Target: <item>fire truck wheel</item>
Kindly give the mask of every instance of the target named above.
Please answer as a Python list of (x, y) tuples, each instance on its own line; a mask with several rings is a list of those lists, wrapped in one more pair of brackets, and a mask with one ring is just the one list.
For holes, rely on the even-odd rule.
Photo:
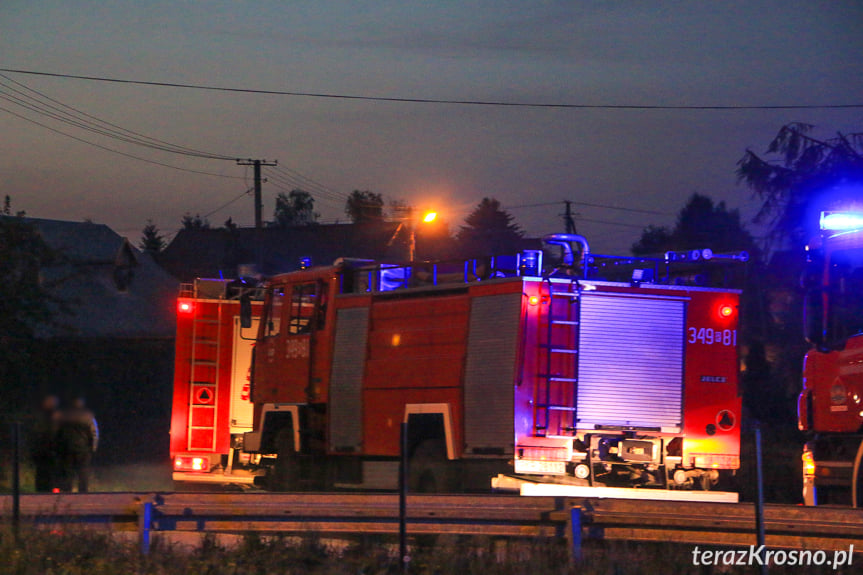
[(719, 473), (714, 470), (710, 470), (703, 473), (698, 479), (698, 485), (702, 491), (709, 491), (716, 487), (719, 481)]
[(296, 489), (297, 479), (297, 468), (296, 453), (294, 447), (294, 436), (292, 428), (283, 428), (277, 434), (274, 440), (274, 446), (278, 456), (275, 463), (269, 471), (268, 476), (268, 485), (270, 490), (275, 491), (290, 491)]
[(409, 473), (408, 484), (410, 491), (417, 493), (432, 493), (447, 492), (451, 490), (453, 470), (446, 457), (446, 449), (442, 439), (425, 440), (417, 446), (409, 463)]

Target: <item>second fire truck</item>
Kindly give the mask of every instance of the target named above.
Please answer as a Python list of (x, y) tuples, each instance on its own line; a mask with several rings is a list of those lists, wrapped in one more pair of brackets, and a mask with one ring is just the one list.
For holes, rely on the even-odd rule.
[(809, 505), (830, 503), (863, 507), (863, 212), (824, 212), (820, 220), (821, 234), (810, 242), (805, 283), (808, 290), (806, 300), (806, 332), (812, 348), (806, 355), (803, 372), (804, 384), (798, 405), (798, 427), (812, 435), (803, 452), (804, 500)]

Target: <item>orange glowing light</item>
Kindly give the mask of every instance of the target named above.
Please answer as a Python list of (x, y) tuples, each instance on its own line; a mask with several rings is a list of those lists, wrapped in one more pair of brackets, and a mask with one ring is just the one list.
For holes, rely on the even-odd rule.
[(803, 472), (804, 476), (814, 476), (816, 468), (812, 452), (808, 451), (804, 451), (802, 455), (803, 468)]
[(534, 306), (539, 304), (540, 300), (539, 296), (530, 296), (528, 301), (529, 305), (534, 305)]
[(181, 313), (190, 313), (192, 310), (192, 303), (184, 301), (178, 303), (178, 311)]
[(731, 305), (725, 304), (720, 306), (719, 311), (719, 315), (723, 318), (727, 318), (731, 316), (735, 310)]

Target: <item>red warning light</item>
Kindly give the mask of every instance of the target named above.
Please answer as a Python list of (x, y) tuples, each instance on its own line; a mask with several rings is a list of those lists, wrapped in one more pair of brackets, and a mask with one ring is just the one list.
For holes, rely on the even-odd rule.
[(535, 296), (530, 296), (528, 300), (529, 305), (533, 305), (534, 306), (539, 304), (540, 300), (539, 296), (533, 295)]
[(719, 307), (718, 312), (720, 317), (724, 319), (724, 318), (728, 318), (732, 316), (734, 309), (732, 305), (724, 304)]
[(192, 303), (186, 301), (178, 302), (178, 313), (191, 313), (193, 308)]

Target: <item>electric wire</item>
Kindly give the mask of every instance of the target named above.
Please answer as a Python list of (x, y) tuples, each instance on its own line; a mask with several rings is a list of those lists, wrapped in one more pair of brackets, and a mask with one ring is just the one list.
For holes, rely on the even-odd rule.
[(730, 111), (753, 110), (803, 110), (826, 109), (863, 109), (863, 103), (829, 104), (786, 104), (752, 105), (741, 104), (731, 105), (662, 105), (640, 104), (599, 104), (553, 103), (483, 100), (447, 99), (357, 95), (333, 93), (238, 88), (198, 84), (139, 80), (97, 76), (45, 72), (22, 69), (0, 68), (1, 72), (70, 79), (126, 84), (226, 92), (349, 100), (407, 103), (483, 106), (522, 108), (605, 110), (661, 110), (684, 111)]
[(226, 208), (241, 199), (245, 196), (249, 196), (254, 191), (254, 187), (247, 190), (234, 198), (215, 209), (202, 216), (203, 220), (222, 210)]
[[(73, 107), (34, 89), (1, 73), (0, 77), (16, 85), (14, 86), (0, 81), (0, 86), (18, 95), (11, 94), (0, 89), (1, 98), (37, 113), (79, 128), (108, 137), (117, 139), (125, 142), (158, 150), (207, 159), (234, 160), (236, 156), (229, 156), (207, 152), (174, 144), (127, 129)], [(27, 92), (38, 95), (38, 98)]]
[(41, 127), (53, 132), (109, 152), (144, 162), (181, 171), (230, 179), (243, 179), (240, 177), (186, 168), (149, 159), (115, 149), (87, 140), (52, 127), (0, 106), (0, 110), (8, 113), (13, 116)]
[[(575, 201), (569, 201), (573, 205), (591, 207), (629, 212), (656, 215), (675, 215), (671, 213), (653, 210), (621, 207), (603, 204)], [(550, 206), (553, 205), (565, 204), (567, 201), (552, 201), (546, 202), (528, 204), (512, 205), (504, 206), (508, 209), (515, 209)]]
[(588, 222), (609, 225), (639, 229), (643, 230), (645, 226), (642, 225), (630, 224), (619, 222), (614, 222), (606, 220), (595, 219), (579, 217), (580, 216), (574, 216), (577, 222)]

